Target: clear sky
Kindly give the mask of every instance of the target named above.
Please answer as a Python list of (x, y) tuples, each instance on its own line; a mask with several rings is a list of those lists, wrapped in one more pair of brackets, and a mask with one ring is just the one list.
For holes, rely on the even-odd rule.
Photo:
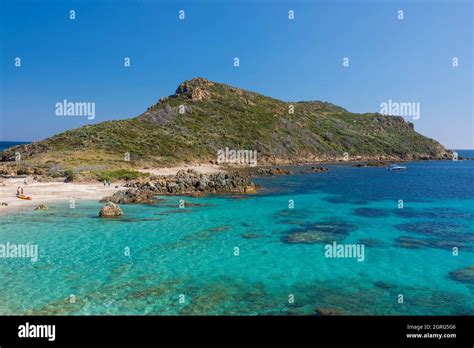
[[(137, 116), (162, 97), (172, 94), (181, 81), (199, 76), (254, 91), (286, 101), (321, 100), (332, 102), (354, 112), (379, 112), (381, 102), (420, 102), (420, 119), (414, 121), (415, 129), (425, 135), (436, 139), (449, 148), (474, 148), (473, 103), (473, 6), (470, 0), (429, 1), (425, 0), (397, 1), (373, 0), (297, 1), (244, 0), (114, 1), (38, 1), (0, 0), (1, 79), (0, 102), (0, 140), (6, 141), (43, 139), (56, 133), (90, 123)], [(59, 117), (55, 115), (55, 104), (63, 100), (96, 102), (96, 116), (93, 121), (83, 117)], [(131, 67), (124, 68), (124, 57), (131, 57)], [(294, 10), (295, 20), (288, 20), (288, 10)], [(71, 8), (76, 12), (75, 20), (68, 19)], [(178, 19), (179, 10), (185, 10), (185, 20)], [(404, 10), (404, 20), (398, 20), (398, 10)], [(15, 67), (15, 57), (21, 57), (21, 67)], [(234, 57), (240, 57), (240, 67), (234, 67)], [(349, 67), (343, 67), (343, 57), (349, 57)], [(458, 57), (459, 67), (452, 67), (453, 57)]]

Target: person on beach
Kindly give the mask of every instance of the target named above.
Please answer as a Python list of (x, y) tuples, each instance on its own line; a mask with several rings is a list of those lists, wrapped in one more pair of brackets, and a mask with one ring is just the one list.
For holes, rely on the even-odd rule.
[(24, 193), (23, 188), (22, 186), (20, 190), (22, 197)]
[(20, 194), (20, 186), (18, 186), (16, 194), (16, 196), (19, 196)]

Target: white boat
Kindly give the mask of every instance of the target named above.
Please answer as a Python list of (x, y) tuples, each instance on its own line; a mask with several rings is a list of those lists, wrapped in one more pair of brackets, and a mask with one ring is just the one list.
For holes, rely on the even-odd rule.
[(399, 171), (404, 170), (407, 168), (404, 166), (400, 166), (395, 164), (391, 164), (391, 166), (390, 164), (388, 168), (387, 166), (387, 170), (390, 171)]

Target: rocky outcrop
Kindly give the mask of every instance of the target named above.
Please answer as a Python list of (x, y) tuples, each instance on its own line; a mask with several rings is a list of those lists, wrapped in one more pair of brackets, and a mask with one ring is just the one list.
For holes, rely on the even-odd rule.
[(300, 173), (304, 174), (311, 173), (317, 173), (327, 171), (330, 169), (323, 167), (316, 167), (312, 166), (312, 167), (304, 169)]
[(150, 204), (154, 202), (155, 193), (152, 192), (149, 187), (144, 187), (140, 189), (132, 188), (115, 192), (112, 196), (104, 197), (100, 202), (111, 202), (117, 204)]
[(180, 84), (176, 90), (175, 96), (183, 95), (193, 100), (201, 100), (209, 97), (210, 95), (208, 89), (214, 85), (214, 83), (204, 78), (197, 77), (191, 80), (186, 81)]
[(100, 218), (101, 217), (118, 217), (123, 215), (123, 213), (120, 207), (116, 204), (112, 202), (107, 202), (101, 209), (99, 213)]
[(130, 181), (124, 185), (127, 189), (116, 192), (112, 196), (104, 197), (100, 202), (112, 202), (118, 204), (147, 204), (154, 203), (156, 195), (186, 195), (194, 197), (201, 197), (207, 194), (228, 193), (256, 193), (256, 186), (250, 180), (248, 176), (234, 173), (200, 174), (193, 170), (189, 169), (187, 170), (181, 170), (173, 177), (162, 177), (152, 180), (144, 181), (140, 180)]
[(258, 168), (255, 172), (254, 174), (261, 176), (274, 175), (291, 175), (293, 174), (291, 170), (279, 168), (280, 167), (276, 167), (274, 168)]
[(253, 194), (257, 193), (256, 188), (256, 186), (254, 185), (248, 185), (244, 187), (244, 193), (249, 194)]
[(368, 161), (370, 162), (357, 163), (351, 166), (356, 167), (382, 167), (387, 166), (389, 162), (385, 161)]
[(47, 152), (50, 148), (46, 145), (41, 143), (33, 142), (35, 143), (21, 145), (17, 145), (10, 148), (0, 151), (0, 162), (14, 161), (19, 153), (21, 161), (34, 156), (40, 154)]
[(152, 181), (131, 181), (124, 186), (139, 190), (140, 192), (149, 191), (154, 194), (169, 195), (187, 195), (198, 196), (204, 194), (229, 193), (230, 192), (245, 193), (245, 189), (250, 193), (255, 186), (251, 181), (249, 177), (245, 175), (234, 173), (226, 173), (208, 174), (198, 173), (192, 169), (178, 171), (174, 177), (165, 177)]

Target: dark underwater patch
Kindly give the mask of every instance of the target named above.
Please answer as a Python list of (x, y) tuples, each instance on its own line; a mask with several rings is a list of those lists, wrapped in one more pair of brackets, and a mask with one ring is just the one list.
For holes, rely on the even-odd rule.
[(461, 248), (464, 250), (472, 250), (472, 248), (464, 243), (460, 242), (446, 240), (436, 239), (425, 239), (415, 238), (406, 236), (402, 236), (395, 239), (394, 246), (403, 248), (412, 249), (432, 248), (450, 250), (455, 247)]
[(374, 284), (375, 287), (386, 290), (393, 288), (393, 285), (387, 283), (382, 281), (375, 281)]
[(254, 239), (261, 238), (264, 236), (259, 234), (253, 233), (247, 233), (240, 236), (245, 239)]
[(448, 277), (453, 280), (464, 283), (473, 284), (474, 284), (474, 265), (453, 271), (448, 274)]
[(273, 214), (274, 217), (278, 219), (303, 219), (311, 217), (315, 214), (314, 213), (313, 211), (307, 208), (299, 209), (294, 209), (286, 208), (288, 209), (283, 209), (278, 211)]
[(450, 241), (457, 241), (467, 243), (474, 242), (474, 234), (465, 232), (465, 227), (464, 225), (445, 222), (437, 221), (430, 221), (426, 222), (422, 222), (401, 224), (395, 225), (396, 229), (406, 232), (414, 233), (437, 238)]
[(344, 240), (349, 234), (357, 229), (356, 226), (344, 222), (336, 221), (322, 221), (322, 222), (300, 225), (300, 228), (292, 229), (288, 231), (287, 235), (281, 238), (284, 243), (291, 244), (301, 243), (306, 244), (311, 244), (318, 243), (327, 244), (336, 241), (336, 242)]
[(228, 225), (220, 225), (222, 226), (218, 226), (210, 228), (204, 231), (214, 232), (213, 233), (219, 232), (223, 232), (232, 229), (232, 226)]
[(474, 215), (456, 209), (448, 208), (440, 208), (422, 209), (410, 209), (412, 208), (396, 209), (394, 213), (396, 216), (404, 218), (419, 218), (442, 219), (457, 219), (474, 220)]

